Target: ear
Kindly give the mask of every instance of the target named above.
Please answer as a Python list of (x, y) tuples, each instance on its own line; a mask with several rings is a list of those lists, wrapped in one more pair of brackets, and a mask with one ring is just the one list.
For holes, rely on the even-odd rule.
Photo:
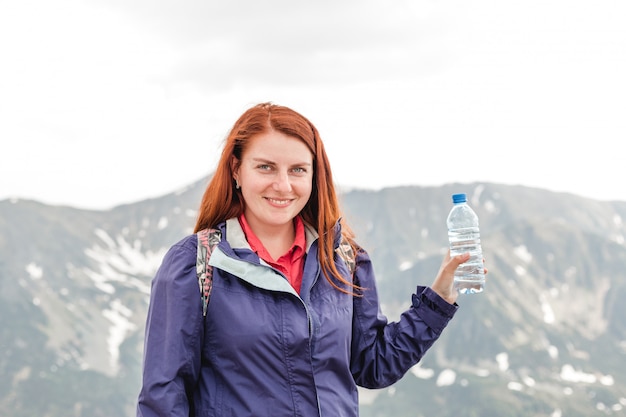
[(233, 179), (236, 181), (238, 180), (239, 174), (240, 161), (237, 157), (233, 156), (232, 155), (230, 163), (231, 171), (233, 175)]

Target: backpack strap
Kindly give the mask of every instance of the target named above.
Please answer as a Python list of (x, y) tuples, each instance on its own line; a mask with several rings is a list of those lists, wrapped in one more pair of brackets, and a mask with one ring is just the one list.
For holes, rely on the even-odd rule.
[(335, 251), (344, 261), (348, 267), (349, 271), (354, 274), (356, 267), (356, 262), (355, 255), (354, 251), (352, 247), (346, 239), (342, 239), (339, 245), (335, 250)]
[(197, 237), (198, 241), (197, 246), (197, 252), (196, 269), (201, 296), (203, 312), (203, 316), (206, 317), (210, 295), (212, 287), (213, 269), (211, 265), (209, 265), (209, 259), (214, 248), (221, 240), (221, 232), (216, 229), (203, 229), (197, 233)]

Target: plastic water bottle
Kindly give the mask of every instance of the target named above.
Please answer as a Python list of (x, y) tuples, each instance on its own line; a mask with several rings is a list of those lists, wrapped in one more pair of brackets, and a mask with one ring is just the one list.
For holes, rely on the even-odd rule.
[(469, 260), (458, 267), (455, 274), (454, 281), (454, 287), (462, 294), (468, 294), (479, 293), (483, 291), (485, 280), (482, 249), (481, 246), (478, 217), (471, 207), (467, 203), (467, 199), (466, 194), (453, 194), (452, 199), (454, 204), (447, 218), (447, 223), (451, 257), (469, 252), (470, 256)]

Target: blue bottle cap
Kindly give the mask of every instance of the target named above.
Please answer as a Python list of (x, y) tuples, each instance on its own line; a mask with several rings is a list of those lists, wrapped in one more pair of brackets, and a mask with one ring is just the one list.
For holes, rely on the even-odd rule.
[(458, 194), (454, 194), (452, 195), (452, 199), (454, 204), (465, 202), (467, 201), (466, 194), (464, 193), (460, 193)]

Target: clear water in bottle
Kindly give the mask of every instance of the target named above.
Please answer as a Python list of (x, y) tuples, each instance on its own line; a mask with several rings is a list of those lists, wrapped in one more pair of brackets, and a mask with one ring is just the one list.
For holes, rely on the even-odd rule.
[(478, 217), (467, 203), (465, 194), (454, 194), (453, 199), (454, 205), (449, 214), (447, 221), (450, 249), (450, 255), (455, 256), (469, 252), (470, 256), (469, 260), (458, 267), (455, 276), (455, 287), (461, 294), (470, 294), (483, 292), (485, 279), (481, 244)]

